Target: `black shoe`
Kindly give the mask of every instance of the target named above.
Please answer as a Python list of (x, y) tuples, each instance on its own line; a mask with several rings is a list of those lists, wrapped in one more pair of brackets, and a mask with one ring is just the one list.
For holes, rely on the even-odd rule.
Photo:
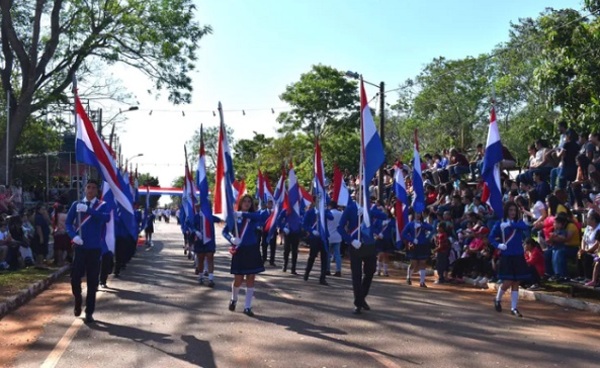
[(408, 286), (412, 285), (411, 279), (407, 279), (406, 281), (407, 285), (410, 285)]
[(74, 316), (78, 317), (81, 315), (82, 311), (82, 302), (81, 300), (77, 300), (75, 301), (74, 312)]
[(213, 280), (209, 280), (207, 286), (211, 288), (214, 288), (215, 284)]
[(230, 300), (229, 307), (228, 306), (229, 311), (235, 311), (237, 302), (238, 301)]
[(423, 282), (424, 283), (420, 283), (420, 287), (423, 288), (427, 288), (427, 285)]
[(290, 274), (297, 275), (299, 274), (294, 270), (290, 272), (292, 273)]
[(521, 318), (523, 317), (521, 313), (515, 308), (516, 309), (511, 309), (511, 314), (514, 316)]
[(251, 308), (245, 308), (243, 312), (245, 314), (250, 317), (254, 317), (255, 314), (253, 312)]
[(95, 321), (92, 315), (90, 315), (86, 314), (86, 316), (84, 320), (85, 323), (88, 324), (95, 323)]
[(325, 286), (329, 286), (328, 282), (324, 279), (323, 279), (319, 281), (320, 284)]
[(285, 272), (283, 273), (287, 272), (287, 268), (285, 265), (282, 269), (282, 272)]
[(273, 267), (277, 267), (278, 266), (274, 263), (276, 262), (269, 262), (269, 265)]
[(106, 283), (102, 283), (99, 285), (103, 288), (108, 288), (107, 284)]
[(330, 271), (326, 271), (326, 273), (324, 273), (328, 276), (331, 276), (331, 272)]
[(499, 300), (494, 299), (494, 307), (497, 312), (502, 312), (502, 308), (501, 303)]
[(309, 276), (308, 273), (305, 273), (303, 277), (304, 281), (307, 281)]
[(352, 313), (356, 315), (358, 315), (362, 314), (361, 307), (355, 307)]
[(368, 305), (366, 301), (365, 300), (362, 304), (362, 308), (367, 311), (370, 311), (371, 309), (369, 305)]
[(341, 277), (341, 273), (342, 272), (338, 271), (334, 273), (333, 276), (336, 277)]

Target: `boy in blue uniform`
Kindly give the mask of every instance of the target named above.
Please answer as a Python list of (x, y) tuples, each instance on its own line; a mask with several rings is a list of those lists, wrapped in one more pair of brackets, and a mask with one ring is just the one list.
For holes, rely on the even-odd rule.
[(85, 323), (94, 323), (93, 315), (95, 308), (96, 292), (98, 287), (102, 247), (106, 230), (106, 224), (110, 218), (110, 212), (107, 204), (97, 198), (98, 194), (98, 182), (92, 179), (87, 182), (84, 199), (73, 203), (67, 215), (66, 228), (74, 246), (74, 256), (71, 274), (71, 280), (72, 292), (75, 298), (74, 312), (75, 316), (81, 315), (82, 309), (81, 278), (85, 274), (87, 281), (86, 310)]
[[(366, 300), (376, 268), (376, 248), (375, 241), (371, 233), (370, 229), (359, 229), (359, 208), (355, 202), (351, 201), (344, 211), (339, 223), (338, 230), (344, 241), (351, 245), (350, 250), (351, 271), (354, 296), (354, 314), (361, 314), (363, 309), (370, 310), (370, 306), (367, 304)], [(388, 216), (374, 206), (370, 208), (369, 213), (372, 221), (379, 219), (384, 220)], [(360, 241), (358, 235), (358, 231), (361, 231)]]

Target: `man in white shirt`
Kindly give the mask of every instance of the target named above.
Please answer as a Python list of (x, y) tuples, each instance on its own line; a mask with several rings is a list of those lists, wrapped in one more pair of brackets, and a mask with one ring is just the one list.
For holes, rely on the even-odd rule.
[(342, 213), (338, 208), (336, 201), (331, 201), (329, 204), (330, 211), (333, 216), (333, 219), (327, 221), (327, 226), (329, 235), (328, 239), (329, 243), (329, 259), (327, 263), (327, 274), (330, 275), (331, 273), (331, 258), (332, 256), (336, 263), (336, 270), (333, 276), (340, 277), (341, 275), (341, 255), (340, 248), (342, 240), (341, 236), (337, 230)]

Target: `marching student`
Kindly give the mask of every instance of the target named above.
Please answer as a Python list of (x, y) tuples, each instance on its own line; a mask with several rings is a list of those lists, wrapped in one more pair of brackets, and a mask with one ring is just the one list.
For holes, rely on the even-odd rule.
[[(359, 226), (364, 225), (359, 220), (359, 215), (362, 211), (358, 206), (355, 201), (351, 201), (345, 209), (340, 220), (338, 231), (345, 242), (351, 245), (349, 248), (354, 299), (354, 314), (361, 314), (363, 309), (367, 311), (371, 309), (366, 300), (376, 268), (376, 250), (375, 241), (372, 236), (370, 229), (359, 229)], [(369, 212), (372, 221), (379, 219), (386, 219), (388, 215), (378, 210), (375, 206), (371, 206)]]
[(407, 271), (407, 284), (412, 285), (411, 279), (412, 273), (415, 268), (419, 270), (420, 282), (420, 287), (424, 288), (428, 287), (425, 282), (426, 272), (426, 262), (431, 256), (431, 245), (428, 239), (427, 232), (431, 232), (435, 229), (430, 224), (423, 222), (423, 217), (422, 213), (416, 212), (413, 215), (413, 220), (408, 223), (402, 232), (402, 238), (407, 244), (407, 256), (410, 260), (410, 265)]
[(74, 256), (71, 273), (71, 282), (72, 290), (75, 300), (74, 313), (76, 317), (82, 314), (82, 300), (81, 279), (85, 274), (87, 283), (86, 310), (85, 323), (94, 323), (93, 314), (95, 310), (96, 293), (98, 288), (102, 246), (106, 229), (106, 224), (110, 219), (110, 213), (106, 203), (98, 199), (98, 184), (97, 180), (89, 179), (85, 188), (85, 196), (83, 200), (74, 202), (68, 212), (66, 222), (66, 229), (74, 244)]
[(291, 266), (290, 273), (297, 276), (296, 268), (299, 249), (299, 244), (302, 233), (302, 218), (292, 210), (290, 211), (280, 211), (279, 218), (277, 221), (279, 228), (284, 235), (284, 248), (283, 259), (284, 263), (282, 268), (282, 272), (287, 272), (289, 259), (291, 253)]
[[(276, 267), (275, 261), (276, 245), (277, 237), (275, 233), (268, 241), (268, 233), (265, 229), (265, 223), (261, 224), (262, 232), (261, 237), (262, 259), (264, 264), (269, 258), (269, 266)], [(266, 208), (260, 211), (263, 216), (265, 216), (265, 222), (266, 222), (273, 210), (273, 199), (268, 199)], [(269, 257), (267, 252), (269, 249)]]
[(518, 290), (520, 281), (527, 280), (531, 277), (525, 258), (523, 244), (523, 231), (528, 230), (529, 226), (522, 221), (519, 213), (518, 206), (513, 202), (507, 202), (504, 206), (504, 212), (502, 220), (497, 222), (494, 226), (489, 236), (490, 243), (501, 252), (498, 269), (498, 279), (503, 281), (494, 300), (494, 307), (497, 312), (502, 312), (501, 299), (505, 292), (510, 288), (511, 290), (511, 314), (518, 317), (523, 317), (517, 308), (518, 302)]
[(254, 316), (252, 309), (252, 300), (254, 292), (255, 280), (256, 274), (266, 271), (265, 270), (255, 229), (266, 220), (266, 213), (262, 212), (255, 212), (253, 198), (248, 195), (244, 195), (241, 199), (238, 206), (238, 210), (235, 214), (237, 225), (237, 235), (234, 233), (235, 229), (230, 229), (227, 223), (223, 230), (223, 235), (232, 245), (230, 249), (232, 256), (230, 273), (234, 275), (234, 280), (232, 284), (232, 296), (229, 305), (229, 310), (234, 311), (237, 304), (239, 290), (243, 281), (246, 280), (246, 289), (244, 313), (250, 317)]
[(327, 220), (328, 237), (329, 249), (329, 258), (327, 262), (327, 275), (331, 275), (331, 258), (335, 261), (336, 266), (336, 270), (333, 276), (337, 277), (341, 277), (341, 268), (342, 264), (341, 257), (340, 247), (342, 240), (342, 238), (337, 229), (342, 215), (342, 212), (338, 209), (338, 205), (336, 201), (330, 201), (329, 206), (330, 211), (333, 217), (333, 220)]
[[(314, 204), (318, 202), (316, 196), (313, 200), (313, 204), (311, 204), (305, 213), (303, 221), (303, 228), (307, 235), (306, 239), (310, 247), (309, 255), (304, 275), (304, 281), (307, 281), (318, 253), (320, 255), (321, 269), (319, 281), (320, 284), (327, 286), (326, 276), (328, 260), (328, 244), (324, 244), (321, 235), (319, 227), (319, 214), (317, 209)], [(326, 220), (334, 220), (330, 210), (327, 208), (325, 214)], [(327, 231), (326, 227), (323, 231)], [(328, 237), (326, 233), (324, 237)]]
[(394, 235), (394, 227), (393, 218), (389, 210), (385, 207), (381, 201), (378, 201), (378, 209), (387, 215), (387, 219), (383, 220), (378, 219), (374, 223), (375, 228), (374, 233), (377, 251), (377, 266), (376, 271), (378, 276), (382, 276), (389, 277), (388, 268), (389, 256), (394, 250), (394, 243), (393, 239)]
[[(196, 204), (196, 214), (194, 215), (193, 230), (193, 248), (196, 259), (196, 268), (198, 273), (200, 273), (198, 280), (202, 286), (204, 283), (204, 277), (208, 276), (208, 286), (212, 288), (214, 287), (214, 254), (216, 250), (216, 243), (213, 235), (207, 241), (204, 241), (204, 231), (208, 231), (210, 234), (214, 234), (214, 222), (220, 222), (219, 218), (212, 216), (211, 227), (210, 229), (205, 229), (204, 221), (204, 217), (200, 210), (200, 204)], [(200, 265), (204, 265), (204, 270), (207, 274), (198, 272)]]

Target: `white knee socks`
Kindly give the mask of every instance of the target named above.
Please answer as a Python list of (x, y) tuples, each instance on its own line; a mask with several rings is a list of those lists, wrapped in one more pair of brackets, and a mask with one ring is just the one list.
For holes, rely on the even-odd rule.
[(246, 289), (245, 302), (245, 308), (251, 308), (252, 300), (254, 292), (254, 288), (253, 287), (251, 288), (247, 287)]

